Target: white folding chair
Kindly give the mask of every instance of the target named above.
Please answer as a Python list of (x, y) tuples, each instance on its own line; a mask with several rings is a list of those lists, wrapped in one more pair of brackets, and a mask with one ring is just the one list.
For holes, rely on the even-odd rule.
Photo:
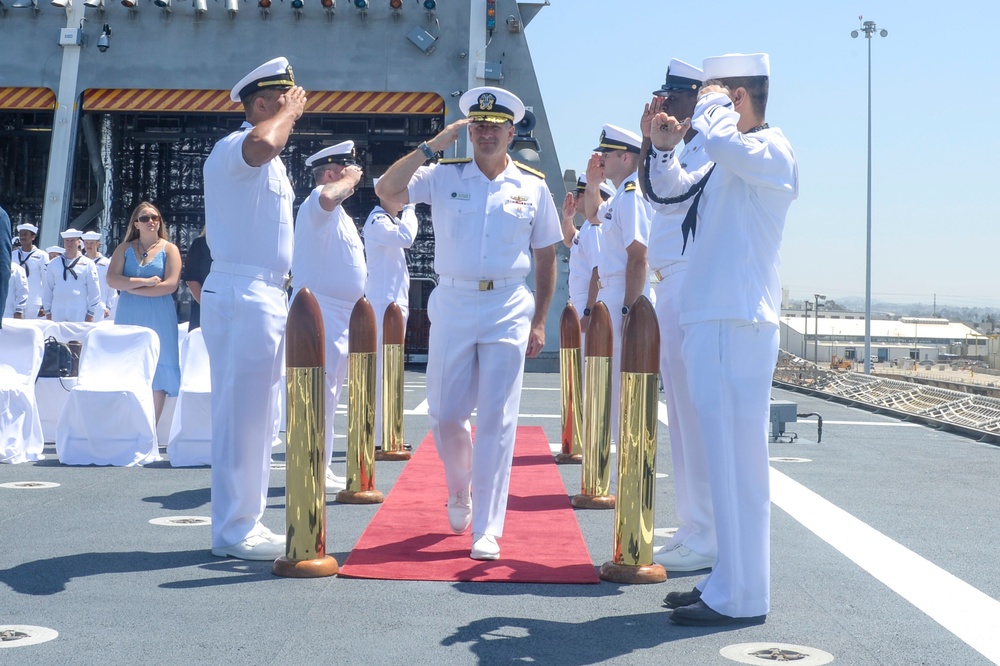
[(156, 436), (152, 386), (152, 381), (159, 353), (159, 339), (153, 330), (144, 327), (120, 325), (94, 328), (86, 337), (77, 385), (72, 390), (57, 425), (56, 450), (62, 464), (79, 465), (89, 464), (123, 466), (141, 465), (160, 460)]
[(21, 324), (19, 320), (5, 319), (0, 334), (0, 462), (10, 464), (44, 459), (43, 450), (44, 444), (41, 424), (35, 396), (34, 384), (41, 365), (44, 348), (44, 339), (40, 328), (29, 324)]
[(211, 379), (208, 353), (203, 338), (202, 331), (199, 327), (185, 336), (181, 351), (181, 383), (171, 424), (167, 447), (167, 453), (172, 467), (211, 465), (211, 444), (212, 432), (211, 409)]

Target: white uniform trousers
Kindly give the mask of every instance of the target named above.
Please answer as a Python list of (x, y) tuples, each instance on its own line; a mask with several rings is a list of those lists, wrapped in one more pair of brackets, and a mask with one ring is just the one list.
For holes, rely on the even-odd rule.
[(326, 364), (325, 371), (325, 428), (326, 432), (325, 465), (329, 466), (332, 459), (334, 440), (334, 422), (337, 408), (349, 367), (349, 327), (351, 314), (356, 303), (325, 296), (313, 292), (321, 309), (324, 323)]
[[(55, 322), (85, 322), (87, 314), (87, 309), (86, 294), (78, 298), (71, 298), (55, 296), (48, 312), (51, 316), (51, 320)], [(98, 321), (97, 317), (95, 312), (95, 321)]]
[[(520, 400), (526, 349), (535, 305), (533, 296), (523, 284), (483, 292), (441, 285), (434, 289), (429, 300), (428, 313), (431, 323), (426, 381), (429, 420), (439, 455), (444, 465), (449, 496), (471, 486), (472, 506), (472, 532), (502, 537)], [(471, 437), (470, 416), (475, 408), (477, 412), (475, 446)]]
[(287, 313), (287, 295), (281, 288), (253, 278), (213, 272), (204, 283), (201, 320), (210, 361), (212, 389), (211, 511), (213, 548), (238, 544), (255, 531), (266, 505), (273, 433), (282, 383), (281, 379), (284, 362), (284, 336)]
[(701, 322), (685, 326), (682, 352), (687, 365), (691, 399), (697, 414), (697, 427), (691, 431), (697, 441), (691, 444), (703, 447), (707, 457), (718, 548), (716, 560), (710, 575), (699, 583), (704, 603), (717, 612), (734, 617), (765, 615), (769, 609), (770, 544), (770, 503), (768, 450), (767, 439), (771, 383), (778, 350), (779, 330), (775, 324), (726, 320)]
[[(385, 310), (392, 301), (377, 302), (371, 301), (375, 313), (377, 329), (376, 385), (375, 424), (375, 445), (382, 445), (382, 415), (383, 411), (382, 390), (383, 360), (383, 327)], [(406, 323), (408, 319), (408, 304), (397, 304), (403, 316), (404, 336)]]
[(707, 463), (704, 447), (694, 445), (698, 438), (689, 433), (695, 425), (696, 414), (692, 404), (688, 387), (687, 368), (682, 351), (683, 330), (679, 322), (679, 295), (687, 267), (684, 262), (673, 265), (672, 269), (655, 287), (657, 317), (660, 335), (660, 369), (668, 415), (668, 425), (674, 480), (676, 511), (681, 526), (670, 541), (670, 546), (682, 545), (703, 556), (715, 558), (717, 552), (715, 530)]

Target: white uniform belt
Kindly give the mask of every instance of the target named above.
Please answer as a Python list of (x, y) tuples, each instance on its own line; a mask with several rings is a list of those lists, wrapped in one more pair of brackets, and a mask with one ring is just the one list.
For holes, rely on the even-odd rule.
[(687, 261), (681, 262), (674, 262), (652, 272), (657, 280), (661, 281), (670, 276), (680, 272), (687, 268)]
[(625, 277), (621, 275), (617, 275), (598, 279), (598, 287), (601, 289), (607, 288), (612, 286), (623, 285), (625, 284)]
[(439, 285), (449, 286), (460, 289), (484, 291), (488, 291), (508, 286), (523, 284), (524, 278), (520, 277), (516, 277), (493, 279), (472, 280), (464, 279), (458, 279), (445, 276), (439, 276)]
[(254, 266), (217, 261), (213, 261), (211, 268), (211, 272), (216, 272), (257, 279), (282, 289), (287, 289), (291, 282), (291, 276), (288, 274), (282, 274), (275, 271)]

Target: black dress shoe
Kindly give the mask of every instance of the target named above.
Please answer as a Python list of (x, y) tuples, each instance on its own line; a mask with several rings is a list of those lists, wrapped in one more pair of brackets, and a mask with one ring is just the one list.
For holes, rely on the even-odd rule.
[(734, 624), (763, 624), (767, 615), (747, 617), (733, 617), (721, 614), (708, 607), (704, 602), (700, 600), (693, 604), (675, 609), (671, 613), (669, 619), (676, 624), (691, 626), (720, 626)]
[(674, 609), (694, 604), (700, 600), (701, 596), (701, 592), (697, 587), (692, 590), (687, 592), (676, 591), (668, 593), (664, 600), (664, 604), (669, 608)]

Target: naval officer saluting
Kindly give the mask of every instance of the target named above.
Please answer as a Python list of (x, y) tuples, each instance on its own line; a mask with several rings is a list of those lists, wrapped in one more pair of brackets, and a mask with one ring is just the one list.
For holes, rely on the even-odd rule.
[[(445, 470), (449, 494), (448, 511), (451, 528), (458, 534), (473, 526), (471, 558), (485, 560), (499, 559), (498, 537), (502, 537), (525, 357), (536, 357), (543, 347), (546, 316), (555, 285), (555, 244), (562, 239), (557, 210), (541, 174), (510, 159), (506, 153), (517, 122), (524, 117), (524, 105), (512, 92), (492, 87), (469, 89), (458, 102), (467, 119), (458, 120), (391, 166), (375, 187), (379, 198), (399, 204), (431, 203), (435, 242), (435, 267), (440, 279), (429, 300), (428, 313), (431, 323), (427, 371), (427, 400), (432, 433)], [(474, 158), (420, 166), (453, 144), (466, 125)], [(535, 295), (526, 288), (524, 280), (531, 268), (531, 254), (535, 264)], [(478, 405), (475, 446), (471, 438), (470, 415)]]
[(215, 260), (202, 290), (202, 328), (210, 359), (212, 391), (212, 450), (211, 487), (212, 555), (270, 561), (284, 554), (284, 535), (275, 535), (260, 523), (267, 499), (271, 448), (279, 402), (287, 305), (286, 291), (293, 247), (292, 188), (279, 156), (305, 106), (306, 94), (296, 83), (286, 58), (275, 58), (254, 70), (233, 87), (230, 100), (243, 103), (247, 119), (240, 129), (217, 142), (204, 165), (207, 238)]
[(362, 176), (362, 169), (357, 165), (354, 142), (349, 140), (324, 149), (310, 156), (305, 163), (312, 171), (317, 185), (299, 208), (296, 218), (293, 264), (297, 292), (307, 287), (316, 298), (321, 308), (325, 330), (326, 434), (325, 459), (327, 493), (344, 490), (346, 478), (335, 475), (330, 468), (334, 438), (334, 418), (341, 391), (348, 371), (348, 336), (351, 313), (358, 300), (364, 295), (366, 271), (364, 247), (354, 222), (340, 204), (353, 194)]

